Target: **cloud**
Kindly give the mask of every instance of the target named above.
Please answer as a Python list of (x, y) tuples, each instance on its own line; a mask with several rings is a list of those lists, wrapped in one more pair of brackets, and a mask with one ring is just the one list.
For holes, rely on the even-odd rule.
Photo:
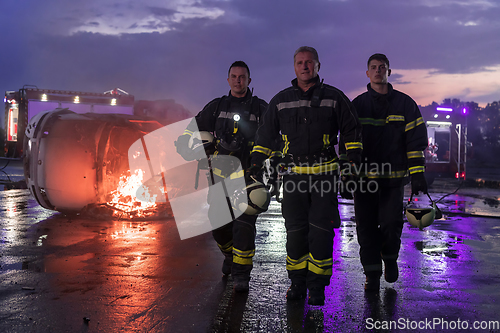
[[(320, 75), (327, 82), (351, 94), (366, 90), (366, 61), (371, 54), (378, 52), (387, 54), (395, 71), (391, 80), (424, 105), (431, 95), (435, 102), (450, 97), (491, 102), (484, 99), (494, 97), (498, 82), (494, 78), (500, 63), (500, 27), (498, 2), (482, 0), (427, 0), (405, 1), (381, 0), (374, 2), (359, 0), (336, 1), (312, 0), (305, 5), (302, 1), (288, 0), (263, 1), (205, 0), (146, 0), (142, 1), (114, 0), (90, 0), (83, 2), (59, 0), (7, 2), (0, 18), (0, 28), (11, 33), (5, 34), (3, 41), (8, 51), (0, 53), (0, 89), (15, 90), (26, 84), (35, 84), (42, 88), (99, 92), (119, 87), (141, 99), (174, 99), (192, 111), (198, 111), (210, 100), (228, 92), (229, 88), (226, 81), (228, 67), (234, 60), (243, 60), (250, 66), (255, 93), (268, 101), (280, 90), (288, 86), (294, 75), (292, 60), (293, 52), (302, 44), (317, 48), (322, 63)], [(447, 80), (454, 75), (464, 79)]]
[[(493, 67), (488, 67), (483, 70), (472, 73), (458, 73), (454, 74), (442, 73), (438, 73), (433, 69), (412, 70), (396, 69), (391, 70), (401, 75), (397, 80), (392, 80), (394, 87), (408, 94), (420, 105), (424, 106), (430, 104), (434, 101), (439, 103), (446, 98), (457, 98), (464, 101), (474, 101), (484, 107), (487, 103), (492, 102), (491, 98), (495, 96), (500, 101), (500, 65)], [(403, 81), (405, 83), (403, 87), (399, 81)], [(489, 98), (484, 100), (483, 96)], [(394, 77), (391, 75), (390, 79)]]

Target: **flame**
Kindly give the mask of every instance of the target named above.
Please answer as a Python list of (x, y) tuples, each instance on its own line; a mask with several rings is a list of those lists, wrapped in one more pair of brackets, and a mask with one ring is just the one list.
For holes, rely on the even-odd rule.
[(149, 188), (143, 184), (144, 171), (137, 169), (133, 174), (121, 176), (117, 189), (111, 192), (112, 199), (107, 202), (108, 206), (114, 208), (113, 217), (122, 217), (127, 214), (129, 218), (140, 217), (146, 217), (154, 215), (157, 207), (156, 200), (157, 194), (151, 195), (149, 192)]

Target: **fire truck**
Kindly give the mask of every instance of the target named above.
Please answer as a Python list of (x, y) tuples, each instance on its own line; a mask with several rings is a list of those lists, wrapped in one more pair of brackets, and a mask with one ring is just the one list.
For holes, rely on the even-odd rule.
[(426, 168), (425, 172), (428, 183), (431, 184), (437, 178), (450, 178), (460, 180), (465, 180), (466, 176), (466, 164), (468, 149), (472, 146), (467, 140), (467, 123), (468, 107), (456, 107), (431, 105), (420, 109), (427, 128), (428, 136), (428, 146), (425, 152)]
[(39, 89), (35, 86), (26, 85), (17, 91), (7, 91), (4, 98), (5, 108), (5, 145), (4, 149), (6, 158), (21, 158), (23, 155), (23, 141), (25, 129), (32, 117), (41, 112), (51, 110), (58, 108), (67, 108), (75, 113), (121, 114), (134, 115), (134, 96), (130, 95), (126, 92), (118, 88), (102, 93), (96, 93), (43, 89)]

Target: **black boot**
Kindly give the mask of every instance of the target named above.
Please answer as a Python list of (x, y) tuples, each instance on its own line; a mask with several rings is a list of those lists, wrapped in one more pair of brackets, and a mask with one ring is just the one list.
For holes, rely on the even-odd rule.
[(384, 260), (385, 271), (384, 275), (387, 282), (392, 283), (396, 282), (398, 279), (399, 274), (398, 269), (397, 261), (393, 259), (394, 260)]
[(324, 305), (325, 299), (324, 291), (324, 287), (317, 286), (315, 287), (311, 287), (309, 290), (308, 304), (311, 305), (317, 305), (321, 306)]
[(291, 286), (288, 288), (286, 296), (287, 300), (296, 300), (305, 299), (307, 291), (306, 284), (304, 283), (296, 283), (292, 282)]
[(250, 277), (238, 276), (233, 276), (233, 288), (235, 292), (239, 292), (241, 293), (248, 292), (249, 290), (249, 285)]
[(232, 254), (228, 255), (224, 254), (225, 256), (222, 267), (222, 273), (226, 276), (231, 274), (232, 267), (233, 261)]
[(365, 273), (366, 277), (366, 280), (364, 288), (366, 292), (378, 292), (380, 288), (380, 280), (381, 272), (367, 272), (369, 273)]

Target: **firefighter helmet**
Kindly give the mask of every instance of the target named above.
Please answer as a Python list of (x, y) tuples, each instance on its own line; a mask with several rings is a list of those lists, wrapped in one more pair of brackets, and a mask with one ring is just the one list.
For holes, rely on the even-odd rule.
[(262, 183), (252, 178), (253, 182), (242, 189), (236, 190), (233, 197), (233, 204), (235, 209), (245, 214), (250, 215), (255, 215), (267, 211), (271, 200), (271, 196), (266, 186)]
[(436, 215), (440, 215), (440, 212), (435, 202), (431, 200), (431, 204), (423, 206), (422, 204), (417, 204), (412, 201), (412, 194), (405, 209), (405, 213), (409, 223), (414, 226), (419, 228), (421, 230), (426, 227), (431, 225), (435, 221)]
[(214, 145), (214, 136), (210, 132), (206, 131), (195, 131), (192, 135), (188, 142), (188, 148), (191, 149), (192, 153), (197, 156), (201, 153), (209, 154), (213, 152), (212, 149)]

